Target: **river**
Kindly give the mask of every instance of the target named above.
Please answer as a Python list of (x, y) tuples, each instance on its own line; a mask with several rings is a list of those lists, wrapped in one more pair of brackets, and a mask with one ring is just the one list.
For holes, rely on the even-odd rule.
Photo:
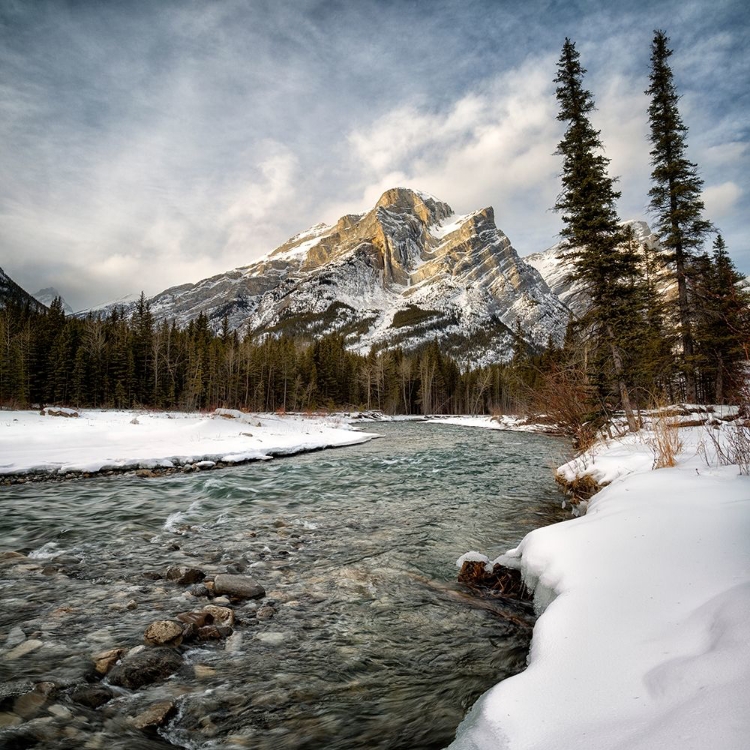
[[(494, 556), (515, 545), (530, 529), (566, 518), (551, 470), (568, 457), (565, 441), (540, 435), (408, 422), (367, 426), (383, 437), (366, 444), (203, 473), (147, 479), (120, 476), (59, 483), (17, 485), (0, 490), (0, 548), (29, 555), (0, 560), (0, 644), (8, 637), (0, 662), (0, 682), (12, 688), (0, 693), (0, 746), (67, 748), (254, 748), (258, 750), (445, 748), (470, 705), (490, 686), (524, 667), (530, 632), (462, 599), (454, 559), (472, 548)], [(254, 576), (267, 590), (266, 599), (235, 605), (238, 622), (231, 640), (182, 647), (185, 665), (172, 678), (132, 693), (120, 690), (114, 699), (94, 711), (71, 701), (69, 691), (91, 678), (91, 654), (110, 648), (137, 646), (148, 623), (203, 606), (207, 600), (160, 578), (169, 565), (194, 565), (209, 574), (231, 572)], [(176, 702), (177, 713), (156, 735), (139, 732), (128, 718), (165, 698)], [(21, 724), (15, 712), (24, 683), (51, 682), (58, 688), (44, 700), (32, 701)], [(8, 659), (8, 649), (24, 640), (37, 646), (20, 657)]]

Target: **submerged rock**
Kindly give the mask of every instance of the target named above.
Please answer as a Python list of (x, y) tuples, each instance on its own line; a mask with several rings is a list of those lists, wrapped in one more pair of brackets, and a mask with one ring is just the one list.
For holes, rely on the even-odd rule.
[(137, 729), (142, 730), (159, 727), (165, 723), (171, 715), (175, 713), (176, 707), (174, 701), (164, 701), (152, 705), (132, 719), (133, 726)]
[(113, 691), (104, 685), (99, 685), (89, 686), (87, 685), (74, 689), (70, 696), (71, 700), (90, 709), (96, 709), (108, 702), (114, 697)]
[(181, 585), (196, 584), (201, 582), (205, 578), (205, 574), (201, 569), (184, 566), (170, 566), (166, 571), (165, 578), (176, 583)]
[(94, 666), (96, 673), (100, 675), (106, 675), (115, 665), (125, 652), (125, 649), (119, 648), (115, 648), (104, 651), (98, 653), (93, 656)]
[(220, 574), (215, 576), (214, 583), (214, 592), (218, 595), (226, 594), (233, 598), (250, 599), (259, 598), (265, 596), (265, 589), (255, 580), (247, 576), (227, 574)]
[(157, 647), (146, 649), (126, 658), (109, 673), (109, 681), (113, 685), (134, 690), (149, 684), (163, 680), (178, 670), (182, 664), (182, 657), (175, 651), (167, 647)]

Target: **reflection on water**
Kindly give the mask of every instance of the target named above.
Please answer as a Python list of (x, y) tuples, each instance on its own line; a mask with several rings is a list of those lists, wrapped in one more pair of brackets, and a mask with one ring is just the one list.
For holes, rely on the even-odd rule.
[[(91, 654), (114, 646), (137, 646), (148, 623), (201, 607), (207, 601), (154, 576), (173, 564), (199, 567), (209, 575), (227, 571), (252, 575), (267, 588), (263, 618), (254, 601), (235, 607), (239, 624), (230, 641), (185, 648), (185, 667), (167, 681), (133, 693), (126, 691), (96, 711), (74, 704), (64, 690), (50, 697), (18, 727), (0, 731), (0, 738), (28, 737), (19, 747), (157, 748), (168, 745), (202, 748), (439, 748), (447, 745), (469, 706), (490, 685), (523, 667), (529, 634), (456, 597), (454, 559), (471, 548), (498, 555), (535, 527), (564, 518), (550, 468), (564, 460), (565, 443), (550, 437), (402, 422), (376, 426), (383, 438), (365, 445), (205, 473), (145, 480), (119, 477), (58, 484), (12, 486), (1, 491), (0, 548), (32, 554), (0, 561), (0, 640), (10, 636), (5, 652), (20, 639), (42, 643), (19, 659), (0, 658), (0, 681), (78, 685), (88, 678)], [(178, 713), (157, 736), (136, 731), (126, 718), (165, 698), (176, 701)], [(15, 723), (14, 698), (6, 698), (0, 709)]]

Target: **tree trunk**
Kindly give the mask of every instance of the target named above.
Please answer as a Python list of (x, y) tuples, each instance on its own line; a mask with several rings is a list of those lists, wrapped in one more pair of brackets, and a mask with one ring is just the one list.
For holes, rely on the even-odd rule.
[(628, 389), (623, 377), (623, 373), (624, 369), (620, 352), (614, 340), (614, 334), (610, 326), (607, 326), (607, 331), (613, 363), (617, 379), (621, 402), (624, 410), (630, 432), (638, 432), (638, 423), (635, 417), (632, 406), (630, 401)]

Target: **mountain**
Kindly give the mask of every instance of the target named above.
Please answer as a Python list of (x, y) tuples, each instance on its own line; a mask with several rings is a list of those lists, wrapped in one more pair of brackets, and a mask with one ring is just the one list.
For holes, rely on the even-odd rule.
[[(559, 243), (544, 251), (526, 256), (522, 259), (537, 270), (548, 285), (551, 291), (577, 315), (586, 311), (587, 301), (580, 284), (572, 281), (569, 276), (572, 268), (571, 250)], [(646, 221), (631, 220), (622, 222), (622, 226), (631, 228), (641, 253), (646, 249), (652, 250), (661, 248), (658, 236), (652, 232)], [(664, 268), (660, 273), (661, 277), (659, 287), (664, 295), (674, 294), (676, 290), (672, 275)]]
[(4, 308), (10, 303), (20, 305), (29, 305), (30, 308), (42, 312), (46, 307), (38, 301), (15, 282), (0, 268), (0, 309)]
[(156, 320), (175, 319), (180, 327), (204, 313), (213, 329), (219, 330), (226, 315), (230, 329), (257, 334), (284, 332), (311, 336), (334, 332), (345, 335), (348, 348), (362, 352), (399, 345), (408, 350), (436, 338), (445, 352), (476, 364), (506, 360), (512, 353), (516, 325), (532, 346), (543, 347), (550, 338), (561, 340), (569, 313), (535, 269), (521, 260), (505, 234), (495, 226), (493, 208), (486, 208), (458, 217), (447, 204), (427, 194), (403, 188), (387, 190), (370, 212), (344, 216), (334, 225), (319, 224), (299, 234), (254, 263), (195, 283), (173, 287), (150, 298), (151, 308)]
[(48, 287), (35, 292), (32, 296), (38, 301), (47, 307), (49, 307), (55, 298), (59, 297), (61, 299), (63, 311), (68, 315), (72, 315), (74, 312), (70, 306), (64, 299), (55, 287)]

